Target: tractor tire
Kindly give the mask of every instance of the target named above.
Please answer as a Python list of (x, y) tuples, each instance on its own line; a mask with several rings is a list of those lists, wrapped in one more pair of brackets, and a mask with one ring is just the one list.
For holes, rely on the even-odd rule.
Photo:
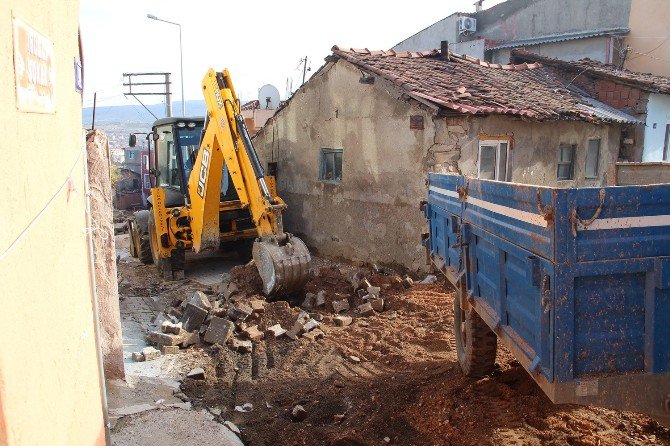
[(454, 301), (454, 330), (458, 360), (462, 370), (466, 376), (476, 378), (482, 377), (491, 373), (494, 369), (497, 347), (497, 336), (473, 309), (466, 311), (461, 309), (460, 292), (457, 292)]
[[(136, 237), (136, 248), (137, 256), (143, 264), (153, 264), (153, 259), (150, 242), (150, 238), (148, 222), (149, 215), (153, 214), (152, 210), (143, 210), (134, 213), (135, 219), (134, 225), (136, 229), (137, 236)], [(133, 236), (131, 232), (131, 239)]]
[(151, 255), (153, 262), (157, 267), (160, 273), (165, 280), (180, 280), (184, 278), (185, 250), (176, 249), (172, 249), (170, 257), (161, 257), (159, 247), (160, 241), (158, 238), (153, 212), (150, 212), (148, 218), (149, 240)]

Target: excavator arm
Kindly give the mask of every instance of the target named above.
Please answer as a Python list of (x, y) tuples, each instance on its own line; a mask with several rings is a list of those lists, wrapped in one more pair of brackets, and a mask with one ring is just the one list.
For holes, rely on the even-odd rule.
[(207, 109), (207, 118), (199, 152), (188, 182), (190, 201), (190, 223), (194, 251), (199, 252), (205, 249), (218, 248), (220, 239), (219, 216), (221, 185), (223, 166), (227, 166), (230, 177), (243, 206), (248, 208), (258, 233), (253, 249), (254, 259), (264, 284), (265, 294), (285, 294), (301, 288), (307, 280), (311, 259), (308, 251), (302, 240), (283, 231), (281, 212), (287, 207), (280, 198), (272, 196), (267, 186), (264, 173), (240, 111), (239, 103), (228, 71), (219, 72), (209, 69), (201, 85)]

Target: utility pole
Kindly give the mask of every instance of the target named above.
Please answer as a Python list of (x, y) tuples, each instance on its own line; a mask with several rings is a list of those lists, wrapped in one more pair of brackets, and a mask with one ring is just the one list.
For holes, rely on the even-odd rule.
[(184, 86), (183, 61), (182, 36), (181, 24), (167, 20), (161, 19), (151, 14), (147, 14), (147, 18), (177, 26), (179, 29), (179, 36), (180, 58), (181, 94), (182, 110), (182, 116), (186, 117), (185, 109)]
[(306, 55), (305, 58), (302, 60), (303, 64), (303, 71), (302, 84), (306, 83), (305, 82), (307, 67), (308, 58)]
[[(171, 82), (171, 73), (165, 72), (150, 72), (148, 73), (123, 73), (124, 81), (123, 86), (128, 87), (128, 92), (123, 94), (127, 96), (133, 96), (154, 118), (158, 119), (154, 113), (137, 97), (140, 96), (164, 96), (166, 105), (166, 117), (172, 117)], [(155, 91), (154, 88), (159, 85), (163, 87), (162, 91)], [(139, 82), (133, 80), (139, 78)], [(141, 91), (137, 91), (138, 85)]]

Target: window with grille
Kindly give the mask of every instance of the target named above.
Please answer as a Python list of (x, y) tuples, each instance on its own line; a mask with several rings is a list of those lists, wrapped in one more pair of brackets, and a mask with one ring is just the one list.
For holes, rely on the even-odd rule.
[(342, 161), (343, 149), (321, 148), (320, 157), (320, 170), (319, 177), (321, 181), (328, 182), (342, 182)]
[(559, 148), (558, 158), (557, 175), (557, 180), (574, 180), (574, 156), (576, 148), (576, 145), (566, 145), (562, 144)]

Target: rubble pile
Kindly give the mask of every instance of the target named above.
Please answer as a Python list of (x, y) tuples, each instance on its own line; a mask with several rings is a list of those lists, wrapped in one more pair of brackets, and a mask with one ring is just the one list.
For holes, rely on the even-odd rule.
[[(262, 283), (255, 266), (251, 263), (231, 269), (230, 280), (221, 283), (217, 290), (208, 292), (197, 291), (181, 300), (177, 299), (154, 320), (154, 329), (148, 332), (146, 340), (152, 350), (133, 353), (133, 360), (144, 361), (154, 359), (162, 354), (175, 354), (191, 345), (213, 344), (226, 345), (232, 350), (241, 354), (252, 353), (255, 344), (271, 340), (275, 341), (303, 339), (308, 342), (315, 342), (325, 337), (329, 326), (346, 327), (352, 324), (356, 318), (372, 316), (385, 310), (384, 293), (402, 290), (412, 286), (412, 279), (407, 276), (403, 279), (398, 275), (384, 270), (378, 272), (374, 269), (356, 271), (348, 280), (340, 269), (331, 266), (319, 269), (306, 286), (304, 295), (292, 297), (301, 305), (293, 307), (286, 301), (268, 302), (261, 294)], [(326, 320), (324, 314), (330, 315)]]

